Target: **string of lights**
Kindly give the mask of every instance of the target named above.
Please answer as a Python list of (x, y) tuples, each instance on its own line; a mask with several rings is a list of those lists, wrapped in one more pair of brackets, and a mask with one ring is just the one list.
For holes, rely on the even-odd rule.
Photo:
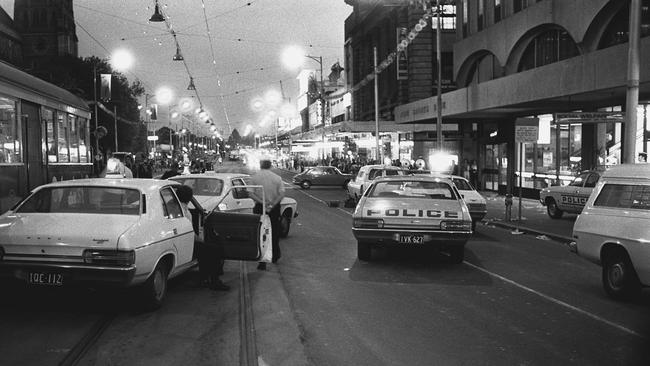
[[(216, 58), (215, 55), (212, 38), (209, 26), (204, 0), (201, 0), (201, 2), (208, 39), (210, 47), (211, 54), (212, 60), (212, 64), (215, 70), (215, 74), (217, 78), (217, 87), (221, 88), (221, 79), (217, 70)], [(229, 130), (229, 134), (231, 133), (232, 129), (228, 114), (224, 100), (223, 94), (220, 99), (222, 104), (223, 111)]]

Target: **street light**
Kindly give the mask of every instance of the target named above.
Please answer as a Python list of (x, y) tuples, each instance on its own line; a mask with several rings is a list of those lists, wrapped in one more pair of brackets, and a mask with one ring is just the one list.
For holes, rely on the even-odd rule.
[(283, 53), (283, 60), (286, 65), (294, 68), (302, 65), (302, 56), (316, 61), (319, 65), (320, 69), (320, 83), (318, 100), (321, 102), (321, 110), (322, 134), (321, 136), (323, 144), (323, 161), (325, 157), (325, 114), (324, 116), (325, 108), (323, 74), (323, 67), (322, 56), (313, 56), (305, 54), (299, 49), (295, 47), (290, 47)]
[[(133, 65), (134, 61), (132, 54), (128, 51), (124, 49), (117, 49), (112, 55), (110, 59), (110, 63), (113, 69), (119, 72), (127, 71)], [(119, 151), (118, 144), (117, 112), (116, 104), (114, 104), (114, 117), (115, 139), (115, 151)]]

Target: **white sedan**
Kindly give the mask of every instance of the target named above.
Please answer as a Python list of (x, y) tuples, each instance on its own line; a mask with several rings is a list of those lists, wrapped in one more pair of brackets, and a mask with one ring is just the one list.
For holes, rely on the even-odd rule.
[[(252, 213), (255, 203), (248, 195), (248, 191), (244, 186), (251, 184), (251, 179), (249, 175), (241, 173), (219, 173), (212, 171), (200, 174), (178, 175), (168, 179), (179, 182), (192, 188), (194, 196), (205, 210), (210, 212), (216, 209), (222, 212), (237, 213)], [(285, 196), (281, 202), (280, 237), (287, 237), (290, 229), (290, 225), (293, 218), (297, 217), (297, 202), (293, 199)], [(236, 188), (239, 186), (243, 188)]]
[(352, 230), (358, 245), (358, 259), (363, 260), (370, 260), (372, 247), (392, 246), (411, 247), (432, 246), (448, 252), (453, 263), (462, 263), (464, 256), (464, 247), (472, 233), (472, 221), (468, 208), (450, 178), (419, 175), (417, 176), (401, 176), (378, 178), (366, 189), (357, 206), (353, 215), (353, 225)]
[(361, 167), (354, 178), (348, 182), (347, 187), (348, 197), (358, 201), (365, 190), (375, 178), (387, 176), (405, 175), (405, 171), (399, 167), (383, 165), (367, 165)]
[(0, 274), (22, 280), (34, 285), (61, 286), (75, 283), (127, 287), (142, 286), (140, 293), (148, 308), (154, 309), (162, 304), (167, 288), (167, 280), (186, 271), (196, 264), (194, 258), (194, 244), (195, 232), (191, 220), (186, 217), (175, 192), (175, 187), (181, 186), (178, 182), (147, 179), (107, 179), (98, 178), (57, 182), (38, 187), (14, 209), (0, 216)]

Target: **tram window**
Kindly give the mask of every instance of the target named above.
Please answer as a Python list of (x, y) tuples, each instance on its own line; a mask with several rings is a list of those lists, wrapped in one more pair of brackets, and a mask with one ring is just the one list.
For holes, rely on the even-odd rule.
[(47, 161), (51, 163), (57, 162), (57, 146), (55, 136), (54, 111), (49, 109), (44, 108), (42, 112), (44, 123), (46, 127), (46, 149)]
[(68, 136), (68, 122), (65, 113), (59, 112), (57, 114), (57, 126), (58, 158), (58, 162), (63, 163), (69, 162)]
[(16, 117), (16, 101), (8, 98), (0, 97), (0, 141), (4, 141), (0, 146), (0, 163), (20, 163), (22, 159), (20, 147), (20, 121)]

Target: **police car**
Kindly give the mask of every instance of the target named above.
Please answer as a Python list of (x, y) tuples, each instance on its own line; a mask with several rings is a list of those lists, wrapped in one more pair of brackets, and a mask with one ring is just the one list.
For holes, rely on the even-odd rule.
[(601, 176), (601, 172), (597, 171), (585, 171), (576, 177), (569, 185), (563, 186), (554, 186), (540, 190), (540, 202), (547, 207), (548, 216), (554, 219), (561, 218), (564, 212), (573, 213), (580, 213)]
[(434, 246), (449, 253), (452, 263), (462, 263), (464, 256), (464, 247), (472, 233), (472, 220), (465, 202), (450, 178), (419, 175), (421, 176), (400, 176), (376, 178), (365, 191), (358, 204), (353, 215), (353, 225), (352, 230), (358, 244), (358, 259), (363, 260), (371, 260), (371, 247), (392, 246), (412, 247), (421, 246)]

